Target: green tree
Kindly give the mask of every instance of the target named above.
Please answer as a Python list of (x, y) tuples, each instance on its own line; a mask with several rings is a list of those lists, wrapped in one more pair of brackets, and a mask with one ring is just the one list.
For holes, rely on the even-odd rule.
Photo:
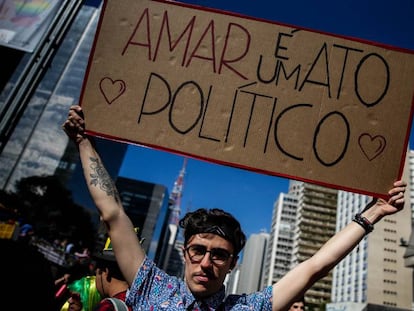
[(16, 189), (15, 193), (9, 195), (8, 202), (13, 202), (13, 205), (24, 222), (30, 223), (34, 228), (36, 235), (50, 241), (67, 238), (73, 241), (80, 242), (84, 245), (92, 248), (94, 244), (95, 229), (92, 222), (90, 214), (81, 206), (74, 203), (72, 199), (71, 192), (66, 189), (55, 176), (32, 176), (19, 180), (16, 184)]

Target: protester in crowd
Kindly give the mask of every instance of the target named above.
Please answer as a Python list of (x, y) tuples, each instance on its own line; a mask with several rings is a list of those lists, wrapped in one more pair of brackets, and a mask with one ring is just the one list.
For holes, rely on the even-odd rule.
[(55, 295), (56, 305), (58, 306), (62, 306), (69, 297), (69, 294), (68, 285), (70, 282), (71, 278), (71, 274), (67, 272), (66, 272), (61, 276), (54, 280), (55, 288)]
[(77, 280), (74, 281), (68, 285), (68, 289), (69, 297), (67, 301), (63, 305), (60, 310), (63, 311), (93, 311), (94, 309), (101, 299), (101, 296), (96, 286), (96, 279), (95, 275), (86, 275)]
[(69, 299), (67, 301), (63, 306), (61, 310), (59, 311), (85, 311), (84, 307), (83, 306), (82, 299), (80, 293), (76, 292), (72, 292)]
[(24, 223), (20, 228), (18, 240), (29, 244), (32, 240), (34, 236), (34, 229), (32, 225), (27, 223)]
[[(95, 262), (96, 271), (95, 272), (95, 283), (96, 289), (99, 293), (102, 300), (93, 306), (93, 311), (117, 311), (126, 310), (124, 311), (132, 310), (132, 308), (128, 308), (124, 302), (128, 288), (128, 284), (123, 276), (118, 265), (110, 243), (106, 243), (108, 246), (93, 253), (92, 258)], [(68, 302), (69, 308), (70, 311), (78, 311), (85, 309), (80, 295), (72, 295)]]
[[(96, 286), (99, 292), (104, 299), (95, 307), (94, 311), (115, 311), (114, 302), (119, 301), (125, 301), (127, 291), (129, 286), (124, 277), (118, 265), (113, 251), (111, 247), (107, 247), (93, 254), (93, 258), (96, 263)], [(132, 310), (132, 308), (128, 308), (127, 310)], [(111, 245), (110, 243), (106, 243), (107, 245)], [(122, 304), (127, 308), (126, 307), (125, 303)], [(111, 298), (113, 299), (106, 299)]]
[(203, 209), (188, 213), (179, 223), (184, 230), (185, 280), (170, 276), (158, 268), (146, 255), (139, 243), (132, 223), (123, 208), (117, 191), (98, 154), (90, 137), (85, 134), (85, 124), (81, 106), (72, 106), (62, 128), (78, 147), (86, 181), (93, 200), (100, 213), (101, 220), (106, 224), (117, 261), (130, 287), (125, 302), (136, 310), (261, 310), (285, 311), (318, 280), (324, 276), (341, 260), (372, 230), (374, 225), (385, 216), (396, 213), (404, 207), (405, 181), (396, 181), (391, 189), (387, 200), (376, 199), (354, 218), (356, 219), (334, 236), (317, 252), (309, 259), (299, 264), (272, 286), (267, 287), (261, 291), (245, 295), (230, 295), (226, 297), (223, 283), (227, 273), (235, 266), (239, 254), (245, 243), (245, 236), (238, 221), (230, 214), (218, 209), (209, 210)]
[[(70, 298), (72, 294), (72, 290), (76, 290), (86, 286), (89, 291), (89, 286), (88, 286), (90, 277), (94, 274), (94, 269), (89, 266), (94, 263), (89, 263), (78, 261), (74, 261), (70, 266), (66, 268), (61, 271), (61, 275), (55, 279), (55, 296), (56, 302), (61, 308), (65, 309), (63, 306), (67, 305)], [(93, 296), (93, 291), (91, 296)], [(94, 279), (91, 281), (94, 282)]]
[(65, 253), (69, 255), (74, 253), (75, 244), (73, 242), (69, 241), (68, 242), (65, 248)]

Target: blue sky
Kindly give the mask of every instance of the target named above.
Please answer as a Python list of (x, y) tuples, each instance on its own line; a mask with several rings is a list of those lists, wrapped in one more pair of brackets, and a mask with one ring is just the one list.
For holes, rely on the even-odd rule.
[[(182, 2), (229, 11), (304, 28), (369, 40), (407, 49), (414, 50), (414, 26), (411, 21), (414, 10), (414, 0), (378, 1), (365, 0), (331, 1), (310, 1), (306, 0), (294, 1), (246, 0), (207, 0), (203, 1), (187, 0)], [(263, 229), (269, 233), (273, 208), (273, 204), (281, 192), (287, 192), (289, 180), (210, 163), (189, 158), (186, 168), (182, 205), (183, 214), (187, 209), (192, 210), (200, 207), (225, 209), (239, 219), (246, 235), (259, 232)], [(178, 155), (142, 147), (130, 145), (120, 175), (122, 176), (162, 184), (171, 191), (174, 183), (183, 165), (184, 158)], [(410, 149), (414, 149), (414, 133), (411, 129)]]

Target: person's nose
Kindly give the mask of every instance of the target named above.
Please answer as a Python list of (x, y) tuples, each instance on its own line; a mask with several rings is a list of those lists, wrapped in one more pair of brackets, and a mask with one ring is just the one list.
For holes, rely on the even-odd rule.
[(201, 266), (204, 267), (209, 267), (213, 264), (213, 260), (212, 262), (210, 255), (211, 257), (211, 253), (210, 252), (206, 252), (201, 262), (200, 263)]

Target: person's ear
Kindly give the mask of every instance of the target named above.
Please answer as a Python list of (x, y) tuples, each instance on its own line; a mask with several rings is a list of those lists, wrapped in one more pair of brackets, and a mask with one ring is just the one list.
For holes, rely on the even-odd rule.
[(107, 282), (111, 282), (112, 279), (111, 274), (108, 268), (106, 267), (103, 272), (103, 274), (104, 274), (107, 281)]
[(187, 261), (186, 256), (185, 246), (183, 246), (181, 247), (183, 254), (184, 262), (186, 262)]

